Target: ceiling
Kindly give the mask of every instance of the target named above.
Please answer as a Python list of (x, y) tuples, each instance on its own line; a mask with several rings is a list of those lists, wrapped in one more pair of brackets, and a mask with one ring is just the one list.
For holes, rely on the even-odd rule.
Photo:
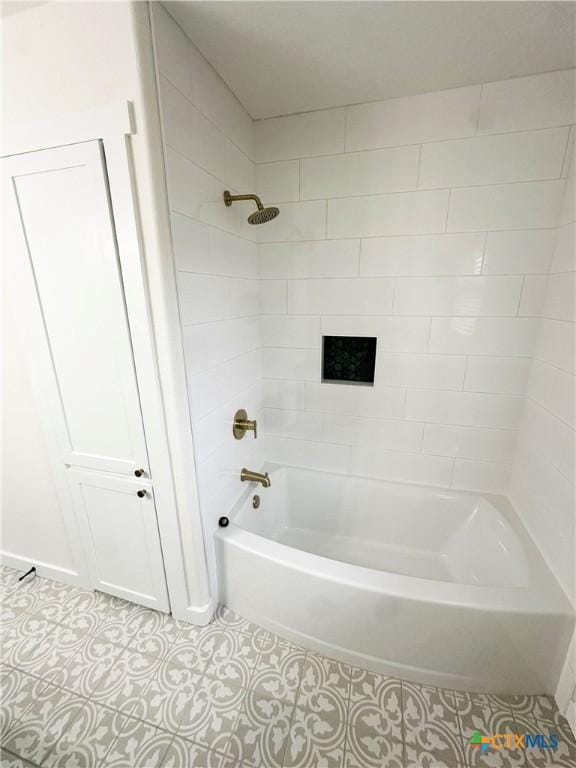
[(0, 16), (5, 17), (27, 10), (36, 6), (45, 4), (48, 0), (3, 0), (0, 4)]
[(255, 119), (425, 92), (575, 66), (574, 15), (576, 4), (569, 2), (309, 2), (177, 1), (163, 3)]

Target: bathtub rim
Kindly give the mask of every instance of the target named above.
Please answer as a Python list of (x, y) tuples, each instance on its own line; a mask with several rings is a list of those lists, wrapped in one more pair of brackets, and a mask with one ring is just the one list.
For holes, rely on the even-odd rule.
[(356, 475), (349, 475), (288, 465), (266, 462), (263, 467), (265, 471), (286, 469), (381, 483), (388, 486), (411, 487), (434, 493), (447, 493), (454, 496), (481, 498), (493, 507), (506, 520), (520, 540), (527, 559), (529, 582), (526, 586), (487, 586), (443, 581), (379, 570), (330, 558), (286, 545), (246, 529), (234, 522), (239, 511), (254, 493), (254, 488), (247, 488), (229, 511), (230, 525), (216, 530), (216, 537), (232, 545), (318, 577), (329, 578), (337, 583), (353, 585), (374, 592), (412, 600), (422, 600), (489, 611), (546, 616), (561, 616), (575, 620), (576, 611), (553, 574), (510, 501), (505, 496), (427, 485), (384, 480)]

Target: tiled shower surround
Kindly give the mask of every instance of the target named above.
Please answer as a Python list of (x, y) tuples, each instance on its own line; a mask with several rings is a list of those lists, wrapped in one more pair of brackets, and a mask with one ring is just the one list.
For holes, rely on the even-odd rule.
[[(576, 158), (572, 155), (557, 233), (555, 248), (545, 292), (543, 308), (516, 449), (509, 494), (543, 552), (547, 561), (573, 602), (575, 598), (576, 578), (574, 487), (575, 456), (574, 405), (575, 382), (574, 373), (575, 338), (574, 329), (575, 313), (574, 298), (575, 280), (574, 267), (576, 210), (574, 201), (575, 165)], [(559, 704), (576, 730), (576, 650), (574, 639), (557, 694)]]
[[(574, 143), (574, 71), (562, 71), (421, 95), (254, 122), (169, 14), (156, 2), (153, 15), (169, 197), (201, 505), (208, 545), (218, 521), (244, 489), (237, 476), (243, 465), (255, 470), (265, 460), (344, 473), (509, 495), (566, 592), (574, 599), (574, 480), (573, 475), (574, 271), (573, 179), (568, 180)], [(321, 383), (321, 335), (377, 336), (378, 344), (374, 387)], [(280, 207), (276, 220), (254, 228), (245, 223), (252, 204), (222, 205), (224, 188), (236, 193), (257, 192), (266, 204)], [(261, 422), (259, 439), (231, 439), (233, 412), (242, 407)], [(566, 678), (566, 707), (574, 682), (574, 669)]]
[[(564, 71), (436, 93), (257, 121), (255, 127), (257, 191), (267, 203), (279, 206), (282, 216), (258, 230), (260, 270), (266, 450), (268, 460), (373, 477), (509, 495), (565, 591), (574, 600), (575, 523), (574, 454), (574, 71)], [(321, 336), (334, 334), (378, 336), (375, 387), (354, 387), (320, 382)]]
[[(258, 193), (290, 214), (290, 223), (279, 220), (258, 232), (260, 247), (264, 396), (268, 459), (390, 479), (507, 494), (516, 455), (512, 498), (565, 590), (574, 600), (574, 175), (570, 170), (574, 136), (574, 74), (573, 70), (390, 101), (255, 122)], [(321, 334), (378, 335), (378, 353), (375, 388), (353, 388), (318, 383)], [(517, 446), (518, 424), (523, 423), (522, 438)]]
[[(201, 628), (177, 622), (169, 616), (98, 593), (32, 577), (19, 584), (17, 571), (0, 567), (2, 663), (0, 673), (2, 699), (0, 768), (279, 768), (571, 768), (576, 762), (576, 740), (550, 697), (481, 695), (428, 687), (376, 674), (309, 652), (288, 643), (222, 608), (211, 625)], [(491, 750), (484, 754), (468, 743), (474, 732), (558, 734), (557, 749)]]
[(262, 440), (254, 441), (251, 436), (239, 442), (232, 438), (232, 421), (236, 409), (245, 408), (250, 418), (258, 418), (262, 432), (262, 381), (260, 337), (257, 245), (253, 241), (253, 228), (246, 223), (246, 206), (224, 207), (222, 191), (253, 192), (255, 187), (255, 166), (253, 160), (253, 122), (242, 106), (159, 3), (151, 3), (169, 200), (195, 452), (198, 486), (206, 537), (210, 544), (219, 517), (225, 514), (242, 489), (238, 474), (243, 466), (258, 470), (263, 460)]
[[(280, 206), (282, 216), (256, 232), (259, 242), (265, 416), (268, 459), (388, 479), (506, 493), (556, 237), (573, 118), (573, 72), (559, 73), (255, 122), (257, 189), (265, 201)], [(374, 389), (320, 384), (320, 341), (323, 334), (378, 336), (378, 354)]]
[(574, 252), (575, 248), (574, 157), (565, 189), (555, 248), (546, 285), (533, 362), (527, 387), (526, 398), (515, 455), (514, 467), (509, 493), (516, 507), (521, 510), (528, 526), (538, 541), (556, 575), (574, 602), (576, 582), (574, 543), (575, 530), (574, 497), (575, 444), (574, 423), (574, 395), (575, 391), (574, 368), (575, 340), (574, 328), (575, 312), (574, 298), (575, 276)]

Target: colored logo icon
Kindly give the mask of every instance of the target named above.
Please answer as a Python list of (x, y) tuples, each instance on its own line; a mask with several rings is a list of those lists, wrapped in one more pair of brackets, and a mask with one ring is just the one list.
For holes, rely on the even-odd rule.
[(509, 750), (518, 749), (524, 750), (533, 748), (544, 749), (556, 749), (559, 744), (559, 738), (557, 734), (530, 733), (524, 734), (518, 734), (509, 732), (501, 734), (484, 735), (479, 731), (474, 731), (468, 743), (472, 746), (478, 748), (483, 754), (488, 748), (499, 749), (505, 749)]
[(469, 744), (479, 748), (481, 752), (485, 752), (487, 748), (491, 745), (491, 741), (490, 737), (486, 737), (482, 735), (479, 731), (475, 731), (469, 741)]

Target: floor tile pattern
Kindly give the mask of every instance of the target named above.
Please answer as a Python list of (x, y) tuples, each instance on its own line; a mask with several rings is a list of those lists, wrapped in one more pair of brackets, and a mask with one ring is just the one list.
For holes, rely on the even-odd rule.
[[(204, 629), (184, 624), (162, 614), (104, 595), (32, 576), (19, 583), (17, 571), (0, 566), (1, 711), (0, 722), (0, 768), (298, 768), (575, 768), (576, 741), (550, 696), (503, 696), (462, 693), (393, 679), (314, 654), (279, 638), (221, 607), (214, 621)], [(468, 742), (474, 733), (557, 733), (560, 739), (558, 749), (489, 749), (483, 753)]]

